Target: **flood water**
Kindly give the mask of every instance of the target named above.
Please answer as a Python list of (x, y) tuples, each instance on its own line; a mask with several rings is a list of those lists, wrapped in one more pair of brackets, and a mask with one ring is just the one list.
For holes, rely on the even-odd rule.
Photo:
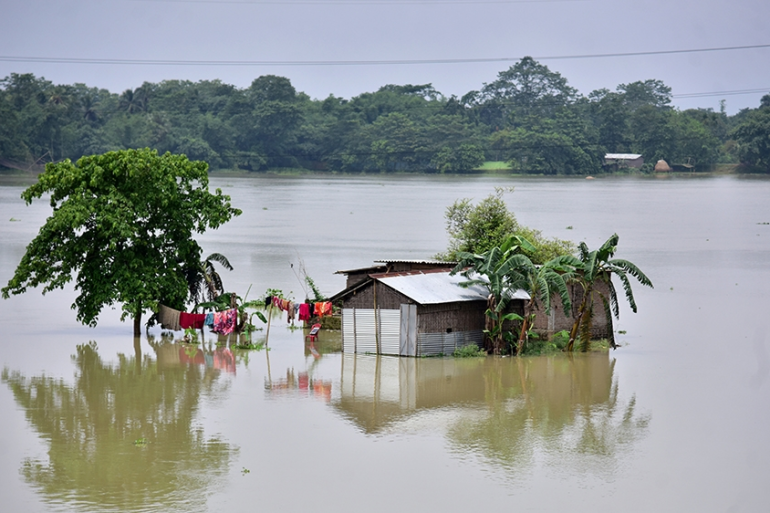
[[(275, 287), (303, 300), (305, 293), (295, 273), (301, 262), (325, 295), (343, 289), (345, 279), (334, 271), (367, 266), (377, 259), (428, 258), (446, 247), (443, 210), (457, 198), (482, 199), (498, 186), (516, 187), (505, 199), (522, 224), (596, 247), (616, 231), (621, 237), (617, 257), (634, 261), (654, 282), (655, 290), (634, 286), (639, 313), (623, 308), (616, 327), (621, 348), (609, 354), (518, 358), (452, 359), (409, 359), (342, 354), (340, 333), (326, 331), (313, 346), (278, 317), (272, 322), (268, 351), (242, 351), (219, 343), (211, 333), (196, 347), (161, 335), (157, 327), (135, 345), (130, 323), (120, 323), (118, 311), (105, 310), (96, 329), (79, 326), (69, 307), (75, 297), (72, 289), (41, 295), (37, 289), (0, 302), (3, 327), (0, 357), (0, 494), (2, 511), (499, 511), (764, 512), (770, 503), (770, 313), (770, 179), (736, 177), (571, 179), (467, 177), (304, 177), (214, 177), (211, 185), (222, 188), (244, 212), (241, 217), (200, 239), (205, 251), (228, 255), (236, 271), (222, 273), (226, 288), (254, 298)], [(0, 181), (0, 283), (5, 286), (27, 245), (50, 212), (45, 200), (26, 207), (19, 196), (25, 184)]]

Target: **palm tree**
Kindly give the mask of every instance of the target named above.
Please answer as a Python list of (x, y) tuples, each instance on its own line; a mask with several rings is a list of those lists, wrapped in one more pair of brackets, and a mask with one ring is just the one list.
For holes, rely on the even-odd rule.
[(535, 314), (539, 307), (538, 303), (542, 303), (545, 314), (549, 314), (551, 309), (551, 299), (556, 293), (560, 297), (564, 311), (568, 313), (571, 309), (571, 301), (567, 284), (575, 278), (577, 269), (582, 268), (582, 262), (572, 255), (558, 256), (539, 267), (530, 262), (517, 271), (525, 278), (526, 282), (522, 288), (528, 292), (530, 298), (525, 307), (517, 348), (517, 354), (521, 354), (528, 339), (529, 331), (534, 322)]
[(486, 330), (493, 354), (500, 354), (504, 343), (503, 323), (507, 320), (521, 320), (521, 317), (514, 313), (504, 314), (510, 300), (510, 292), (523, 288), (527, 281), (526, 277), (522, 270), (534, 266), (528, 257), (518, 252), (523, 248), (528, 250), (533, 246), (525, 239), (518, 236), (511, 236), (500, 246), (496, 246), (481, 254), (462, 252), (457, 252), (458, 264), (449, 274), (460, 273), (469, 280), (458, 284), (464, 287), (479, 285), (487, 287), (490, 293), (488, 299), (488, 307), (486, 311), (488, 322)]
[[(622, 283), (626, 298), (633, 312), (637, 313), (637, 308), (634, 298), (629, 276), (635, 278), (643, 285), (653, 288), (653, 284), (645, 274), (634, 264), (629, 261), (621, 259), (613, 259), (620, 237), (614, 233), (598, 250), (589, 251), (585, 243), (581, 242), (579, 246), (579, 255), (581, 263), (581, 274), (577, 276), (575, 281), (583, 287), (583, 297), (570, 333), (570, 338), (566, 351), (572, 351), (575, 339), (579, 336), (582, 352), (588, 351), (590, 345), (595, 299), (601, 299), (609, 327), (610, 346), (616, 349), (612, 327), (612, 315), (619, 319), (619, 303), (615, 287), (611, 279), (613, 275), (617, 276)], [(606, 284), (608, 293), (597, 290), (596, 285), (600, 283)]]
[(225, 293), (221, 277), (214, 266), (214, 262), (218, 263), (228, 270), (232, 271), (233, 267), (225, 256), (219, 253), (211, 253), (205, 260), (201, 261), (197, 268), (188, 269), (187, 276), (188, 286), (190, 293), (190, 300), (196, 305), (205, 299), (213, 301), (218, 297)]

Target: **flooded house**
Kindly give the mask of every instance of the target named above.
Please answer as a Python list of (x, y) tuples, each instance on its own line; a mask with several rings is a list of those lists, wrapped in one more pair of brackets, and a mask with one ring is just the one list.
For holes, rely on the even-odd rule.
[[(450, 272), (456, 264), (448, 262), (393, 260), (376, 262), (376, 266), (337, 272), (348, 276), (347, 287), (330, 299), (342, 307), (343, 352), (409, 356), (426, 356), (452, 353), (457, 349), (470, 344), (483, 345), (485, 313), (489, 291), (483, 286), (460, 287), (460, 283), (468, 280), (459, 274), (451, 276)], [(511, 309), (520, 313), (529, 297), (524, 291), (511, 292)]]
[[(342, 309), (342, 352), (410, 356), (450, 355), (457, 349), (470, 344), (484, 346), (485, 313), (489, 291), (480, 285), (465, 288), (458, 285), (467, 279), (460, 275), (449, 276), (456, 263), (425, 260), (388, 260), (375, 262), (373, 266), (336, 272), (347, 276), (346, 288), (330, 299)], [(552, 299), (550, 312), (546, 315), (541, 304), (536, 313), (533, 330), (543, 337), (548, 337), (559, 331), (571, 329), (583, 296), (582, 287), (572, 283), (569, 287), (572, 304), (571, 311), (565, 311), (557, 294)], [(601, 298), (594, 297), (592, 338), (609, 338), (612, 334), (612, 319), (607, 317)], [(529, 296), (524, 290), (509, 292), (510, 304), (509, 311), (522, 315)], [(597, 282), (595, 290), (609, 297), (607, 284)]]

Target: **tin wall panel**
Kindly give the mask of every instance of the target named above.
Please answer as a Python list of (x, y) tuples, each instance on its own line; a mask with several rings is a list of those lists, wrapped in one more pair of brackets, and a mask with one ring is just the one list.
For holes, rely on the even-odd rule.
[(466, 345), (475, 344), (481, 347), (483, 340), (483, 332), (479, 331), (470, 331), (468, 332), (438, 333), (421, 333), (417, 335), (418, 352), (418, 356), (434, 356), (442, 354), (448, 356), (453, 354), (455, 350)]
[(400, 310), (379, 309), (378, 314), (380, 341), (380, 353), (386, 355), (399, 355), (400, 322), (401, 314)]
[(355, 329), (356, 353), (366, 353), (377, 354), (377, 346), (375, 334), (375, 318), (373, 309), (355, 309)]

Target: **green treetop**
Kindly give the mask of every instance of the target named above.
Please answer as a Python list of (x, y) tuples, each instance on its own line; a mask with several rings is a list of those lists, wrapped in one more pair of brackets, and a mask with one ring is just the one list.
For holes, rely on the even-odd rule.
[(202, 233), (208, 228), (216, 228), (242, 212), (230, 205), (230, 198), (217, 189), (213, 194), (208, 191), (208, 166), (205, 162), (191, 161), (185, 156), (140, 149), (113, 152), (81, 158), (74, 164), (69, 160), (49, 165), (36, 183), (21, 194), (27, 204), (49, 192), (53, 212), (28, 247), (14, 275), (1, 292), (4, 298), (25, 292), (27, 288), (44, 285), (43, 293), (63, 287), (75, 277), (79, 294), (72, 306), (80, 322), (94, 327), (104, 306), (122, 305), (124, 319), (130, 315), (134, 320), (134, 335), (139, 336), (142, 312), (161, 302), (182, 309), (188, 293), (185, 271), (200, 265), (201, 248), (193, 238), (193, 232)]

